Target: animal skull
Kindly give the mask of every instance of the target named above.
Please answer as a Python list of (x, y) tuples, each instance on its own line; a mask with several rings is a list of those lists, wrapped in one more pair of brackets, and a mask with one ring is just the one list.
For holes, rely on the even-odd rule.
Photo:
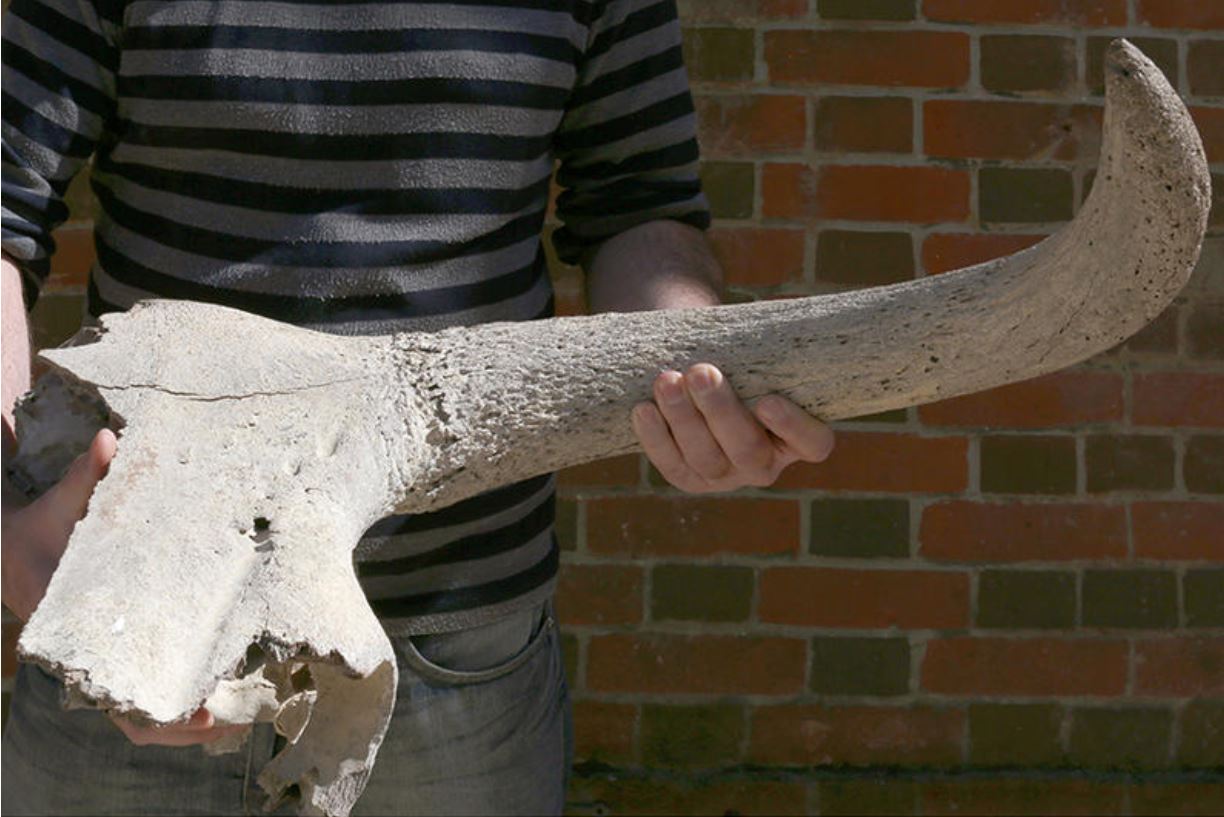
[[(1110, 47), (1102, 156), (1092, 193), (1074, 220), (1040, 245), (1006, 258), (922, 280), (837, 295), (662, 313), (613, 314), (370, 338), (326, 336), (217, 306), (165, 301), (143, 303), (79, 337), (76, 345), (44, 353), (54, 370), (20, 406), (20, 455), (13, 473), (44, 489), (101, 424), (121, 430), (122, 442), (40, 605), (21, 635), (21, 655), (57, 674), (76, 698), (153, 724), (180, 722), (205, 702), (225, 722), (275, 721), (292, 742), (259, 777), (274, 796), (298, 783), (304, 812), (346, 815), (364, 786), (395, 701), (396, 663), (383, 628), (369, 609), (352, 570), (351, 552), (363, 531), (390, 512), (427, 512), (514, 480), (636, 449), (627, 416), (660, 369), (708, 360), (721, 366), (744, 399), (779, 391), (828, 421), (908, 406), (1000, 385), (1060, 369), (1115, 345), (1156, 317), (1182, 287), (1197, 260), (1211, 198), (1204, 151), (1185, 108), (1156, 67), (1132, 45), (1119, 40)], [(264, 663), (247, 660), (254, 644)]]

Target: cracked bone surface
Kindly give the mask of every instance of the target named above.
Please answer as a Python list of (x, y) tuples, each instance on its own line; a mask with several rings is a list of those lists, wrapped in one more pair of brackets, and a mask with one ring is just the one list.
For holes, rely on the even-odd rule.
[(1185, 108), (1153, 64), (1130, 44), (1118, 40), (1109, 50), (1103, 152), (1092, 193), (1073, 222), (1033, 249), (964, 270), (892, 286), (820, 297), (683, 311), (604, 315), (371, 338), (345, 338), (314, 333), (221, 307), (173, 301), (147, 302), (103, 321), (74, 346), (43, 353), (55, 371), (20, 405), (20, 454), (12, 473), (44, 488), (100, 424), (121, 429), (118, 451), (20, 643), (22, 655), (61, 677), (73, 697), (155, 724), (181, 721), (205, 701), (226, 720), (274, 719), (292, 741), (259, 778), (274, 795), (297, 783), (303, 811), (345, 815), (360, 793), (391, 715), (396, 677), (393, 650), (354, 578), (350, 554), (364, 529), (389, 512), (428, 512), (504, 483), (635, 449), (628, 416), (660, 369), (707, 361), (719, 365), (746, 400), (779, 391), (828, 421), (917, 404), (1049, 373), (1111, 348), (1156, 317), (1185, 283), (1197, 259), (1211, 197), (1203, 149)]

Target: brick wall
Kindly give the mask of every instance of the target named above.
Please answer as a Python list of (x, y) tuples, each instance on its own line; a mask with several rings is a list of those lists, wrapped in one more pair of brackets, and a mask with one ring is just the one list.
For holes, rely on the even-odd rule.
[[(838, 448), (827, 464), (792, 468), (775, 487), (722, 498), (688, 498), (670, 489), (636, 456), (576, 469), (563, 476), (563, 526), (567, 551), (559, 601), (574, 682), (579, 759), (571, 805), (578, 812), (969, 813), (987, 812), (1216, 813), (1224, 811), (1224, 459), (1224, 209), (1220, 206), (1200, 270), (1178, 303), (1130, 343), (1066, 372), (983, 394), (839, 424)], [(935, 274), (1029, 246), (1071, 218), (1091, 185), (1100, 136), (1103, 50), (1112, 37), (1126, 34), (1159, 63), (1189, 103), (1206, 141), (1218, 196), (1224, 189), (1224, 2), (1203, 0), (681, 0), (705, 160), (704, 177), (717, 219), (710, 235), (726, 266), (732, 301), (846, 290)], [(571, 309), (580, 308), (581, 282), (573, 271), (557, 272)]]
[[(1224, 205), (1216, 208), (1200, 271), (1174, 306), (1131, 342), (1069, 371), (971, 397), (840, 423), (837, 451), (825, 465), (793, 467), (774, 488), (692, 499), (668, 488), (641, 458), (625, 456), (564, 473), (559, 528), (566, 551), (558, 601), (575, 704), (578, 763), (570, 800), (574, 813), (1224, 813), (1224, 301)], [(735, 301), (835, 291), (934, 274), (1026, 247), (1071, 218), (1090, 185), (1100, 136), (1101, 56), (1109, 39), (1124, 33), (1155, 58), (1189, 102), (1205, 138), (1218, 199), (1224, 190), (1224, 3), (1220, 0), (680, 0), (706, 160), (702, 171), (716, 217), (712, 235)], [(75, 187), (74, 222), (62, 229), (52, 288), (37, 309), (37, 335), (44, 344), (69, 335), (79, 315), (83, 272), (90, 260), (87, 196)], [(581, 310), (581, 277), (558, 267), (555, 276), (564, 311)]]

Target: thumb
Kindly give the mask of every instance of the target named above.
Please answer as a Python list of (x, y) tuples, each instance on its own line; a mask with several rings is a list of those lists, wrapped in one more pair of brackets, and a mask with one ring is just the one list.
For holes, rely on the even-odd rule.
[(84, 516), (91, 495), (98, 482), (104, 477), (116, 451), (117, 443), (115, 436), (109, 429), (102, 429), (94, 437), (87, 451), (77, 458), (47, 498), (54, 505), (56, 516), (70, 525)]

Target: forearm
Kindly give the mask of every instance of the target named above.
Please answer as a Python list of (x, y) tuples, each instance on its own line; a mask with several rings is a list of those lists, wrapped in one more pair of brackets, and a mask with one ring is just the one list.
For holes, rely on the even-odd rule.
[(13, 452), (13, 410), (16, 400), (30, 388), (30, 354), (29, 329), (23, 298), (21, 274), (14, 263), (6, 255), (0, 263), (2, 315), (0, 326), (2, 346), (2, 390), (0, 394), (3, 404), (3, 454), (6, 460)]
[(624, 312), (708, 306), (720, 303), (722, 271), (702, 231), (679, 222), (660, 220), (640, 225), (605, 241), (583, 262), (587, 275), (588, 304), (592, 312)]

